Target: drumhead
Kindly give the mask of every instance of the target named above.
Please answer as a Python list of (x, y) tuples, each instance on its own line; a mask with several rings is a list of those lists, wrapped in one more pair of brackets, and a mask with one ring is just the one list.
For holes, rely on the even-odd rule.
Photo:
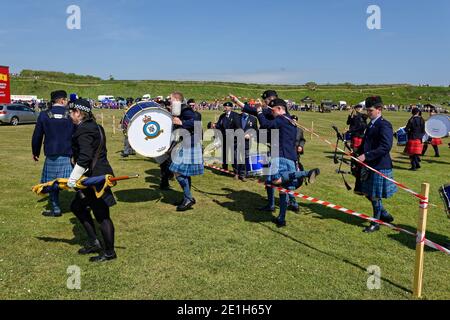
[(427, 120), (425, 124), (425, 130), (428, 135), (433, 138), (441, 138), (446, 137), (449, 135), (450, 129), (450, 121), (449, 116), (443, 115), (434, 115)]
[(143, 102), (135, 105), (128, 110), (127, 115), (129, 121), (127, 134), (130, 145), (136, 152), (145, 157), (156, 158), (161, 156), (169, 150), (172, 132), (172, 116), (168, 111), (160, 107), (157, 103), (151, 102)]

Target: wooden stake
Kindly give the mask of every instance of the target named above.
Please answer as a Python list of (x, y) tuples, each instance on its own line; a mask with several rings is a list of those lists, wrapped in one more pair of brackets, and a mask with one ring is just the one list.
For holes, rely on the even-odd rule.
[[(427, 219), (428, 203), (423, 204), (422, 200), (419, 212), (419, 216), (417, 232), (416, 249), (415, 268), (414, 272), (413, 293), (414, 298), (421, 298), (422, 294), (423, 279), (424, 257), (424, 249), (425, 243), (424, 243), (426, 228)], [(428, 199), (430, 186), (428, 183), (423, 183), (421, 190), (421, 195)]]
[(313, 139), (314, 126), (314, 122), (312, 120), (311, 129), (311, 142)]
[(116, 127), (115, 119), (115, 115), (113, 115), (113, 135), (115, 135)]
[(101, 124), (103, 128), (104, 126), (104, 116), (102, 111), (101, 116)]

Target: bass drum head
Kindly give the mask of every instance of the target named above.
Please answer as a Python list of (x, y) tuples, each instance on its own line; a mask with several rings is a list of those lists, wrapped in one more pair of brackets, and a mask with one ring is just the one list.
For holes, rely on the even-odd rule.
[(441, 138), (446, 137), (449, 135), (450, 129), (450, 121), (449, 116), (443, 115), (434, 115), (427, 120), (425, 124), (425, 130), (428, 135), (433, 138)]
[(156, 158), (161, 156), (170, 149), (172, 130), (172, 116), (167, 110), (160, 108), (155, 102), (155, 106), (143, 109), (134, 114), (128, 126), (128, 139), (131, 146), (137, 153), (145, 157)]

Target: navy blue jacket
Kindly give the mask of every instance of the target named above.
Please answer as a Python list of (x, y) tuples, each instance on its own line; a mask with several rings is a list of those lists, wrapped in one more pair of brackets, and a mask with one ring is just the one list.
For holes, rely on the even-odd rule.
[[(181, 128), (185, 129), (190, 132), (191, 138), (191, 146), (193, 147), (195, 143), (194, 129), (195, 127), (195, 121), (199, 121), (197, 116), (195, 112), (189, 107), (184, 106), (179, 117), (179, 118), (182, 122), (182, 126), (175, 125), (174, 130)], [(197, 141), (201, 143), (201, 137), (197, 137)], [(199, 134), (202, 134), (201, 130)]]
[(393, 169), (392, 161), (390, 155), (393, 143), (393, 129), (391, 123), (382, 117), (380, 117), (371, 128), (370, 121), (364, 136), (364, 141), (362, 146), (362, 150), (365, 155), (367, 164), (372, 167), (378, 170), (383, 169)]
[(34, 156), (40, 156), (42, 142), (44, 139), (44, 152), (45, 156), (72, 156), (72, 150), (71, 146), (72, 136), (75, 130), (75, 126), (70, 118), (64, 119), (57, 119), (65, 114), (67, 109), (62, 106), (53, 106), (50, 110), (57, 118), (50, 119), (47, 111), (42, 111), (38, 117), (32, 138), (32, 152)]
[(263, 113), (259, 113), (258, 116), (262, 129), (279, 129), (279, 142), (272, 142), (271, 150), (277, 147), (279, 148), (279, 156), (293, 161), (297, 161), (297, 152), (296, 148), (297, 132), (297, 127), (290, 122), (286, 117), (282, 116), (278, 116), (273, 120), (268, 120)]

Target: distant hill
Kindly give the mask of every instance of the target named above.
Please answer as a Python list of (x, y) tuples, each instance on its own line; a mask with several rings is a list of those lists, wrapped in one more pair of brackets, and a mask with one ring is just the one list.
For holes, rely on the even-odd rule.
[(166, 96), (175, 90), (183, 92), (187, 98), (211, 101), (217, 99), (224, 99), (230, 93), (246, 98), (258, 98), (264, 90), (271, 88), (277, 90), (282, 98), (298, 102), (307, 95), (318, 102), (327, 99), (336, 101), (343, 100), (354, 105), (370, 95), (380, 95), (386, 104), (404, 104), (427, 103), (448, 104), (450, 100), (450, 87), (437, 87), (415, 86), (403, 84), (355, 85), (348, 83), (319, 85), (310, 82), (304, 85), (280, 85), (252, 84), (221, 82), (140, 80), (103, 80), (97, 77), (46, 71), (23, 70), (20, 75), (11, 77), (11, 88), (12, 94), (29, 94), (48, 99), (51, 91), (63, 89), (70, 93), (76, 93), (80, 96), (96, 99), (98, 95), (109, 95), (125, 97), (138, 97), (148, 93), (154, 96)]

